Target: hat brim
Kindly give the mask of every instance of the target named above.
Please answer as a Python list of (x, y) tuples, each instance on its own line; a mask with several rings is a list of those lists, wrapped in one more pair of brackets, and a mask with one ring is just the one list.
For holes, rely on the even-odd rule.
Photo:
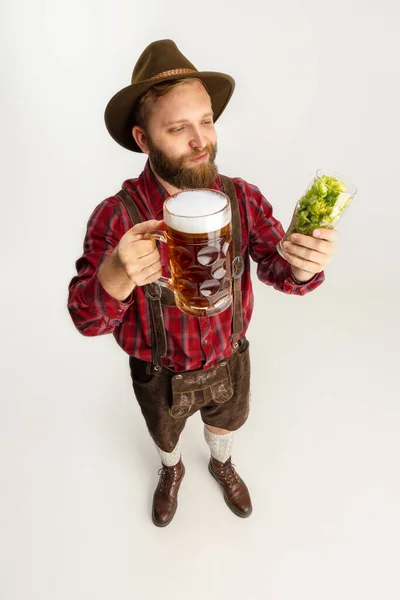
[[(176, 80), (177, 75), (172, 75), (155, 80), (153, 79), (146, 80), (139, 83), (130, 85), (124, 88), (112, 97), (107, 106), (105, 112), (105, 123), (108, 131), (114, 140), (123, 147), (134, 152), (142, 152), (132, 136), (132, 128), (135, 124), (133, 120), (133, 107), (138, 98), (151, 87), (159, 83)], [(208, 90), (211, 100), (214, 113), (214, 122), (218, 119), (227, 105), (231, 97), (235, 87), (235, 81), (228, 75), (215, 72), (194, 72), (180, 77), (183, 78), (197, 78), (204, 82)]]

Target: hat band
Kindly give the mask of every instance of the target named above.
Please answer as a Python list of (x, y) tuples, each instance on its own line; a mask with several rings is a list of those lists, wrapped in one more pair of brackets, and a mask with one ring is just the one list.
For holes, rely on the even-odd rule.
[(148, 79), (156, 79), (166, 77), (173, 75), (180, 75), (192, 73), (196, 73), (197, 71), (193, 69), (179, 68), (181, 69), (174, 69), (163, 72), (156, 75)]

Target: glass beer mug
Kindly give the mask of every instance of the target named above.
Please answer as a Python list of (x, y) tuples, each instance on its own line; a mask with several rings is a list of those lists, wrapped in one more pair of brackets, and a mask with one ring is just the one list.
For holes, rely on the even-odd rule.
[(229, 198), (223, 192), (201, 189), (181, 191), (164, 201), (163, 215), (167, 231), (158, 231), (146, 235), (168, 244), (171, 279), (162, 277), (154, 283), (170, 288), (174, 293), (177, 307), (186, 314), (199, 317), (215, 316), (229, 307), (232, 301), (232, 237), (231, 210)]

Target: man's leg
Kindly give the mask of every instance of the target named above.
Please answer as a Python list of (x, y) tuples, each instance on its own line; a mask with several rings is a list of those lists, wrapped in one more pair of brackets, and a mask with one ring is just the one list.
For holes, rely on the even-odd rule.
[(202, 417), (205, 424), (204, 435), (211, 452), (209, 467), (210, 472), (213, 476), (222, 486), (226, 503), (237, 516), (248, 517), (252, 511), (252, 504), (247, 486), (237, 473), (231, 460), (234, 432), (244, 424), (248, 417), (250, 405), (250, 363), (248, 342), (244, 339), (237, 354), (233, 356), (230, 362), (230, 370), (234, 394), (231, 399), (221, 404), (211, 403), (202, 408)]
[(204, 430), (204, 434), (207, 444), (209, 445), (212, 457), (220, 462), (225, 463), (230, 458), (233, 444), (234, 432), (208, 425), (205, 425)]
[(180, 438), (174, 449), (170, 452), (164, 451), (156, 444), (156, 448), (160, 457), (161, 461), (163, 465), (168, 467), (172, 467), (178, 464), (181, 459), (181, 444)]
[(232, 449), (234, 432), (230, 432), (226, 430), (206, 425), (205, 424), (204, 429), (205, 439), (210, 448), (211, 454), (209, 465), (209, 471), (222, 487), (225, 501), (229, 507), (237, 516), (244, 517), (250, 516), (252, 512), (252, 505), (250, 495), (247, 486), (235, 470), (234, 466), (231, 462), (231, 453)]
[(153, 497), (152, 518), (153, 522), (156, 526), (163, 527), (169, 524), (172, 520), (175, 514), (178, 503), (177, 499), (178, 493), (185, 471), (181, 458), (180, 439), (174, 449), (170, 452), (166, 452), (156, 445), (162, 463), (162, 467), (159, 471), (159, 482)]
[(155, 525), (162, 527), (166, 526), (172, 521), (178, 505), (177, 496), (185, 471), (181, 458), (180, 437), (186, 422), (186, 418), (176, 419), (169, 414), (169, 408), (171, 401), (171, 387), (170, 382), (172, 374), (165, 370), (161, 374), (148, 373), (146, 363), (130, 356), (130, 367), (133, 386), (136, 398), (146, 422), (148, 430), (155, 444), (162, 463), (159, 472), (159, 481), (153, 497), (152, 518)]

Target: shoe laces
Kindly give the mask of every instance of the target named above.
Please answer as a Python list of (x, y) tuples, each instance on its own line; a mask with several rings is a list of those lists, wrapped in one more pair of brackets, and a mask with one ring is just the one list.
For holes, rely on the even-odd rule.
[(229, 487), (233, 487), (236, 483), (240, 483), (240, 479), (235, 469), (235, 465), (229, 461), (229, 462), (225, 463), (221, 468), (224, 478)]
[(176, 478), (176, 473), (174, 469), (167, 467), (161, 467), (158, 472), (158, 475), (161, 476), (159, 487), (160, 491), (163, 490), (164, 486), (168, 484), (172, 484), (173, 482)]

